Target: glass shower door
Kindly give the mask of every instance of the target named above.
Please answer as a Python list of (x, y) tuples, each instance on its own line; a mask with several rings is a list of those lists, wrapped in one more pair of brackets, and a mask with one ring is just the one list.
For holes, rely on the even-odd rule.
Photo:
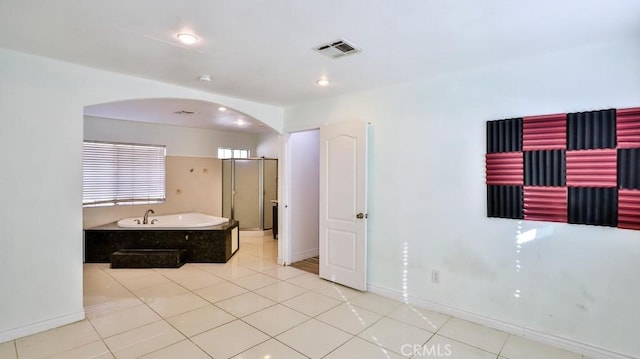
[(260, 201), (261, 197), (260, 172), (260, 160), (242, 159), (235, 159), (235, 170), (234, 174), (235, 188), (235, 192), (233, 196), (233, 217), (240, 222), (240, 229), (261, 229), (261, 210)]

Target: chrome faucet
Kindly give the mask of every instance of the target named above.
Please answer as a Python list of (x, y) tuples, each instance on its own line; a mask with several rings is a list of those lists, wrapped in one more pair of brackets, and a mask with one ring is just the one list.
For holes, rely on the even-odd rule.
[(152, 214), (156, 213), (151, 209), (149, 209), (145, 212), (144, 216), (142, 225), (143, 224), (148, 224), (148, 219), (149, 213), (154, 213)]

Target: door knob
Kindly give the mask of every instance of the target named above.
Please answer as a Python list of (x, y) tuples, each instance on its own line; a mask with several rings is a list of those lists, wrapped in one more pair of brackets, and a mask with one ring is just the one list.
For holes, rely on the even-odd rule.
[(364, 218), (364, 214), (363, 213), (359, 213), (355, 216), (359, 219), (363, 219)]

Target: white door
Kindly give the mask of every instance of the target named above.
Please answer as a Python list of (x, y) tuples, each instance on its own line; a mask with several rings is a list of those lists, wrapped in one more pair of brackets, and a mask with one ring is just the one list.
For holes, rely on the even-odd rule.
[(366, 265), (367, 169), (367, 124), (363, 122), (347, 122), (349, 123), (328, 124), (320, 128), (320, 216), (319, 227), (320, 277), (332, 281), (363, 291), (366, 290)]

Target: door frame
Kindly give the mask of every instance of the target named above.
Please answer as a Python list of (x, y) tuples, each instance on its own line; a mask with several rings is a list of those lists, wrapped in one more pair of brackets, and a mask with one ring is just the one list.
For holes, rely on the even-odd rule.
[(278, 252), (277, 263), (280, 265), (290, 265), (292, 262), (292, 241), (294, 240), (291, 235), (292, 231), (291, 226), (291, 213), (289, 206), (292, 196), (292, 190), (291, 186), (292, 180), (291, 149), (289, 142), (292, 133), (319, 130), (321, 126), (313, 125), (291, 128), (281, 134), (280, 153), (278, 171), (278, 175), (280, 179), (278, 191), (278, 227)]
[[(279, 223), (278, 234), (278, 254), (277, 263), (281, 265), (290, 265), (292, 262), (292, 231), (291, 220), (292, 214), (289, 207), (292, 196), (292, 189), (291, 185), (292, 174), (290, 137), (292, 133), (316, 130), (321, 131), (321, 125), (305, 125), (289, 128), (281, 133), (281, 137), (278, 176), (282, 179), (279, 183), (278, 194), (279, 203), (278, 210)], [(363, 122), (368, 125), (366, 129), (368, 140), (365, 146), (365, 151), (370, 154), (372, 144), (371, 139), (371, 122)], [(367, 157), (365, 166), (369, 167), (371, 158)], [(367, 203), (370, 195), (367, 190), (365, 194)], [(366, 244), (365, 246), (365, 262), (367, 257)], [(321, 151), (321, 143), (318, 147), (318, 151)], [(364, 180), (368, 181), (368, 174), (366, 174), (367, 178)], [(365, 212), (369, 211), (365, 207)]]

